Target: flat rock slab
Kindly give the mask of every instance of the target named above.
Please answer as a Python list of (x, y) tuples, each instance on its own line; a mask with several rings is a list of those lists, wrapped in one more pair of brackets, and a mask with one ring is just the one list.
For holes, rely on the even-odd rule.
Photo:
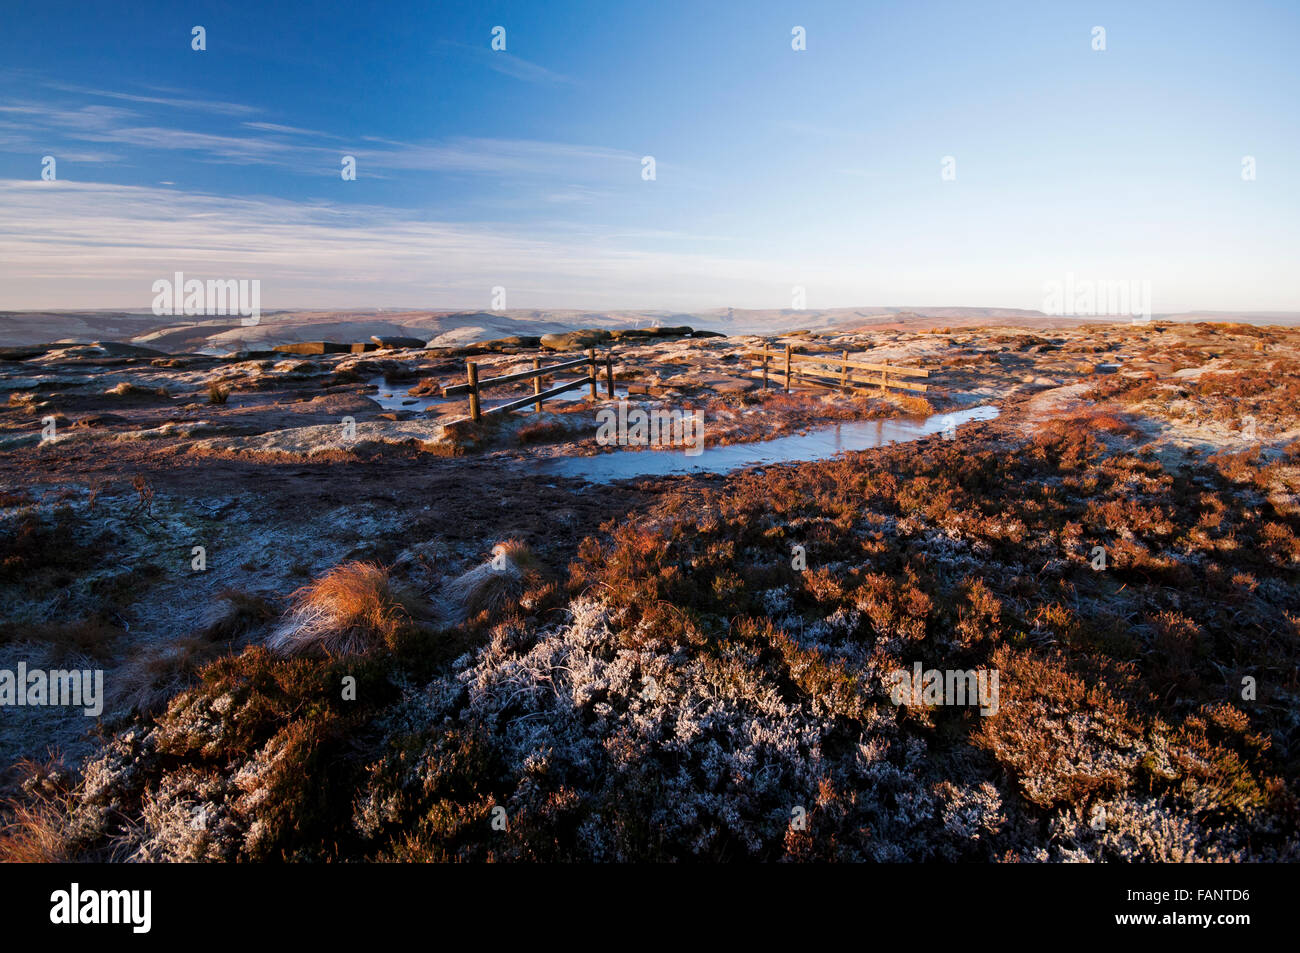
[(754, 389), (756, 385), (756, 381), (722, 375), (710, 376), (701, 375), (696, 378), (696, 383), (700, 386), (706, 387), (718, 394), (731, 394), (744, 393)]
[(650, 339), (672, 337), (688, 337), (696, 333), (690, 326), (673, 326), (671, 327), (639, 328), (631, 329), (616, 329), (609, 332), (612, 340), (617, 341)]
[(576, 331), (554, 334), (548, 334), (541, 336), (540, 341), (541, 346), (549, 350), (564, 351), (589, 348), (607, 342), (612, 338), (609, 331), (601, 329), (585, 329)]
[(54, 342), (44, 356), (50, 360), (77, 360), (89, 362), (98, 362), (109, 359), (120, 360), (139, 358), (163, 358), (171, 356), (163, 351), (137, 345), (110, 341), (85, 343), (69, 342)]
[(35, 346), (33, 347), (0, 347), (0, 361), (22, 361), (41, 356), (50, 349), (44, 346)]
[(241, 363), (253, 360), (263, 360), (272, 358), (276, 355), (276, 351), (272, 350), (242, 350), (229, 352), (222, 356), (221, 360), (231, 362)]
[(398, 336), (382, 336), (372, 335), (371, 339), (379, 348), (388, 349), (425, 348), (426, 344), (425, 340), (418, 338)]
[(409, 420), (401, 421), (376, 420), (355, 423), (355, 436), (348, 437), (343, 422), (286, 429), (248, 436), (215, 438), (196, 441), (191, 447), (191, 453), (277, 454), (292, 457), (310, 457), (317, 454), (340, 450), (349, 451), (372, 449), (384, 446), (409, 446), (431, 450), (447, 446), (446, 427), (434, 421), (424, 420)]
[(541, 336), (517, 335), (480, 342), (475, 345), (476, 353), (490, 353), (504, 349), (538, 348), (541, 343)]
[(273, 348), (274, 352), (303, 355), (313, 355), (351, 353), (351, 345), (324, 341), (316, 341), (312, 342), (300, 342), (278, 345)]

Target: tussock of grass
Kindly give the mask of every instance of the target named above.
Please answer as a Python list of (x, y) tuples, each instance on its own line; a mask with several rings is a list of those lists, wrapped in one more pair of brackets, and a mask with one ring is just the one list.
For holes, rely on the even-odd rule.
[(376, 563), (353, 561), (338, 566), (294, 594), (294, 605), (284, 622), (272, 633), (267, 642), (269, 648), (282, 654), (324, 653), (330, 655), (365, 654), (382, 647), (395, 648), (402, 635), (412, 628), (420, 609), (419, 600), (393, 583), (387, 570)]
[(540, 420), (527, 423), (520, 427), (516, 434), (518, 441), (522, 444), (544, 443), (558, 439), (566, 435), (568, 431), (560, 422), (553, 420)]
[(932, 415), (936, 409), (932, 403), (926, 398), (918, 395), (908, 394), (898, 394), (892, 397), (893, 402), (908, 414), (917, 415)]
[(68, 789), (69, 774), (56, 757), (46, 762), (38, 762), (27, 759), (20, 760), (13, 768), (25, 797), (12, 800), (4, 808), (4, 822), (0, 824), (0, 863), (59, 863), (69, 860), (70, 845), (65, 832), (64, 818), (72, 801)]
[(461, 621), (478, 617), (486, 613), (488, 617), (495, 617), (505, 610), (517, 607), (524, 594), (538, 581), (540, 566), (530, 548), (520, 540), (512, 539), (494, 546), (492, 558), (457, 577), (444, 588), (445, 611), (449, 617)]
[(133, 397), (170, 397), (169, 393), (164, 387), (152, 388), (143, 387), (128, 381), (123, 381), (104, 392), (110, 396)]

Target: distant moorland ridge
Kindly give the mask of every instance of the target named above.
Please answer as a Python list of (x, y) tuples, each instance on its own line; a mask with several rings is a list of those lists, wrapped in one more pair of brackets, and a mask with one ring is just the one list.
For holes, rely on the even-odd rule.
[[(18, 346), (63, 341), (114, 341), (134, 343), (169, 352), (224, 351), (312, 340), (366, 341), (371, 335), (417, 337), (442, 344), (460, 345), (519, 334), (538, 335), (585, 327), (618, 328), (683, 325), (730, 334), (776, 334), (794, 330), (923, 329), (931, 327), (995, 325), (1034, 328), (1070, 327), (1089, 322), (1129, 322), (1126, 316), (1088, 318), (1056, 316), (1025, 309), (958, 307), (862, 307), (823, 309), (713, 309), (689, 312), (646, 310), (585, 311), (575, 310), (393, 310), (389, 309), (289, 310), (264, 313), (255, 326), (244, 327), (238, 316), (180, 318), (136, 311), (110, 310), (74, 311), (0, 311), (0, 346)], [(1152, 315), (1153, 320), (1187, 322), (1203, 321), (1285, 325), (1300, 324), (1300, 312), (1204, 312)]]

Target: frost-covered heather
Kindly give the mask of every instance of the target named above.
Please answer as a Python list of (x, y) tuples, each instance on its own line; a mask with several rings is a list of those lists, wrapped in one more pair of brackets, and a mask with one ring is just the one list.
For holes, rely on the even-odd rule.
[[(788, 698), (751, 649), (701, 655), (629, 647), (611, 625), (607, 607), (580, 599), (566, 623), (532, 634), (504, 625), (489, 645), (423, 685), (404, 685), (399, 699), (369, 727), (387, 756), (368, 765), (358, 783), (349, 817), (357, 848), (403, 857), (426, 824), (458, 846), (461, 856), (531, 859), (631, 860), (641, 858), (916, 860), (932, 859), (1125, 860), (1226, 860), (1247, 858), (1244, 829), (1208, 828), (1146, 796), (1103, 799), (1107, 828), (1092, 829), (1078, 807), (1063, 806), (1047, 815), (1051, 836), (1043, 843), (1036, 818), (1008, 806), (1003, 779), (974, 756), (954, 762), (899, 726), (895, 708), (882, 700), (863, 708), (847, 734), (812, 699)], [(299, 731), (281, 731), (222, 771), (193, 767), (167, 773), (143, 792), (140, 823), (117, 834), (116, 852), (141, 860), (192, 860), (266, 856), (284, 805), (274, 804), (285, 774), (300, 770)], [(91, 769), (70, 825), (74, 836), (104, 835), (121, 800), (182, 733), (219, 744), (239, 714), (232, 695), (222, 694), (202, 705), (176, 706), (168, 726), (122, 736)], [(1084, 751), (1082, 740), (1061, 753), (1099, 772), (1132, 770), (1135, 751), (1113, 766), (1107, 750)], [(508, 830), (491, 830), (489, 805), (505, 807)], [(484, 774), (458, 781), (467, 760)]]
[[(474, 619), (357, 657), (280, 657), (256, 647), (206, 665), (201, 683), (113, 737), (72, 788), (34, 779), (43, 843), (59, 842), (61, 856), (154, 859), (842, 860), (1225, 861), (1300, 859), (1296, 825), (1298, 516), (1294, 500), (1300, 477), (1296, 448), (1261, 469), (1230, 460), (1176, 474), (1085, 429), (1049, 427), (1011, 447), (941, 441), (687, 487), (586, 540), (570, 568), (567, 594), (484, 607)], [(1000, 674), (1000, 708), (987, 718), (970, 706), (898, 707), (884, 678), (916, 661), (934, 669), (994, 669)], [(1093, 545), (1107, 548), (1107, 570), (1089, 564)], [(806, 547), (807, 569), (791, 567), (794, 543)], [(1258, 679), (1257, 696), (1242, 698), (1242, 675)], [(343, 678), (356, 679), (356, 701), (342, 697)]]

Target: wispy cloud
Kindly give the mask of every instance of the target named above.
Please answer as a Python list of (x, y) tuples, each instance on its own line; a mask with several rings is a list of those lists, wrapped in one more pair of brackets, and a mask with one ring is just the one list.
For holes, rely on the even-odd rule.
[(250, 115), (258, 113), (260, 109), (245, 104), (197, 99), (185, 97), (144, 95), (50, 81), (43, 84), (49, 88), (82, 96), (90, 96), (143, 104), (161, 105), (183, 109), (233, 116)]
[(245, 122), (241, 124), (245, 127), (270, 132), (296, 135), (315, 136), (323, 138), (330, 138), (329, 134), (319, 131), (267, 122)]
[(504, 50), (493, 50), (488, 46), (475, 46), (450, 40), (444, 40), (439, 43), (440, 47), (453, 50), (466, 56), (479, 65), (516, 79), (531, 83), (558, 85), (570, 85), (575, 82), (572, 78)]
[(534, 83), (571, 84), (574, 80), (539, 65), (515, 56), (505, 51), (486, 52), (486, 63), (491, 69), (514, 78)]
[(628, 151), (593, 146), (539, 141), (477, 138), (458, 138), (439, 143), (411, 143), (368, 137), (364, 139), (377, 147), (357, 153), (380, 168), (505, 175), (551, 175), (559, 174), (598, 177), (614, 172), (623, 175), (630, 163), (639, 167), (640, 156)]
[[(0, 149), (29, 152), (49, 142), (112, 143), (143, 150), (184, 152), (201, 162), (243, 165), (257, 164), (310, 174), (336, 174), (338, 157), (345, 152), (356, 156), (363, 175), (417, 171), (556, 180), (572, 184), (574, 189), (588, 188), (594, 183), (628, 180), (639, 170), (640, 155), (628, 151), (598, 146), (529, 140), (459, 137), (433, 142), (410, 142), (369, 135), (355, 141), (324, 131), (260, 120), (243, 121), (214, 131), (210, 124), (199, 128), (136, 108), (113, 105), (18, 102), (0, 106)], [(155, 102), (150, 97), (123, 97), (144, 103)], [(578, 200), (578, 193), (570, 190), (568, 201)]]
[[(492, 286), (507, 286), (514, 306), (606, 308), (640, 306), (689, 307), (782, 301), (789, 289), (774, 277), (786, 271), (778, 263), (716, 255), (649, 250), (634, 238), (601, 228), (527, 230), (504, 225), (431, 222), (405, 212), (379, 207), (335, 207), (265, 199), (231, 199), (162, 188), (0, 179), (0, 309), (48, 307), (149, 307), (151, 281), (180, 269), (197, 275), (260, 278), (266, 307), (471, 306), (488, 300)], [(747, 288), (742, 301), (734, 293)]]

